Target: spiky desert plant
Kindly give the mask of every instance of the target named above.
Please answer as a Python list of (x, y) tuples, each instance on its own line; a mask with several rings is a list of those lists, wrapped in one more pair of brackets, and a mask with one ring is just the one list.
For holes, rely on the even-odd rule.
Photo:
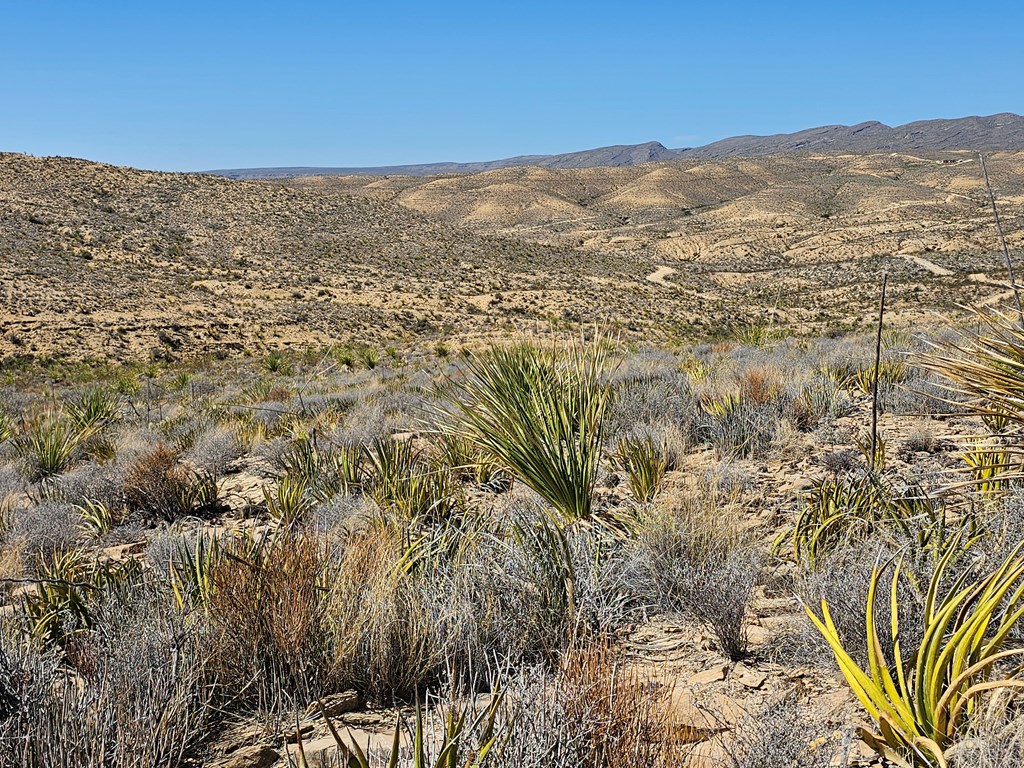
[(66, 402), (64, 407), (72, 422), (82, 429), (95, 428), (101, 428), (116, 420), (120, 412), (121, 398), (117, 393), (103, 388), (94, 387), (86, 390), (73, 397)]
[(117, 515), (105, 503), (86, 499), (83, 504), (75, 506), (81, 516), (80, 528), (91, 537), (98, 538), (110, 531), (117, 521)]
[(648, 436), (641, 439), (623, 439), (618, 442), (615, 458), (626, 472), (630, 489), (635, 499), (641, 503), (648, 503), (652, 501), (662, 486), (668, 467), (663, 450)]
[(375, 442), (367, 452), (368, 493), (383, 511), (397, 514), (403, 521), (446, 520), (458, 514), (465, 504), (461, 488), (448, 466), (431, 465), (408, 441), (385, 438)]
[(271, 491), (267, 486), (262, 489), (269, 516), (277, 527), (290, 527), (300, 522), (308, 515), (313, 505), (307, 493), (308, 486), (304, 479), (296, 479), (286, 474), (278, 482)]
[(964, 460), (967, 465), (970, 476), (970, 485), (983, 495), (988, 496), (1001, 492), (1022, 476), (1020, 457), (1005, 446), (989, 444), (979, 442), (968, 446), (963, 455)]
[(79, 454), (84, 442), (96, 432), (96, 426), (81, 427), (66, 417), (56, 412), (49, 412), (33, 423), (26, 424), (23, 430), (15, 439), (15, 450), (27, 465), (33, 479), (40, 480), (60, 474), (72, 466)]
[(916, 532), (917, 528), (911, 525), (911, 521), (932, 519), (941, 513), (920, 487), (912, 486), (902, 491), (894, 487), (892, 478), (868, 472), (824, 477), (816, 481), (806, 496), (804, 505), (793, 526), (784, 532), (776, 541), (776, 546), (789, 542), (794, 559), (812, 564), (824, 554), (833, 550), (845, 542), (855, 538), (860, 538), (887, 527), (906, 533)]
[(473, 483), (478, 486), (485, 486), (494, 481), (501, 473), (501, 467), (490, 454), (486, 453), (464, 435), (456, 432), (446, 430), (438, 433), (435, 440), (440, 463), (449, 468), (459, 479)]
[[(427, 743), (431, 730), (425, 722), (423, 706), (418, 704), (415, 709), (415, 720), (411, 732), (411, 768), (480, 768), (495, 744), (497, 733), (496, 722), (504, 697), (499, 693), (492, 696), (487, 707), (474, 714), (469, 706), (452, 707), (446, 712), (444, 729), (440, 731), (440, 741), (433, 753), (428, 755)], [(347, 739), (343, 738), (327, 713), (322, 702), (318, 701), (318, 707), (332, 737), (337, 745), (338, 765), (347, 768), (370, 768), (378, 763), (370, 760), (350, 732)], [(397, 768), (401, 755), (400, 747), (403, 724), (400, 719), (396, 724), (386, 764), (388, 768)], [(301, 732), (297, 733), (298, 768), (310, 768), (303, 747)]]
[(991, 308), (981, 308), (976, 311), (979, 327), (978, 333), (963, 333), (958, 339), (932, 344), (930, 351), (919, 356), (919, 364), (947, 379), (946, 388), (954, 399), (965, 399), (967, 409), (978, 416), (989, 419), (1002, 429), (1008, 424), (1024, 428), (1024, 330), (1013, 317)]
[(612, 392), (606, 376), (610, 363), (606, 345), (598, 342), (540, 346), (524, 343), (494, 348), (468, 360), (455, 402), (464, 435), (541, 496), (567, 520), (590, 519), (602, 445), (603, 423)]
[(178, 545), (169, 562), (169, 579), (174, 597), (179, 609), (183, 610), (190, 605), (196, 605), (205, 609), (209, 606), (213, 588), (212, 573), (222, 553), (219, 539), (216, 535), (208, 534), (199, 529), (193, 542), (182, 540)]
[[(970, 571), (951, 574), (951, 563), (961, 547), (951, 547), (937, 564), (925, 595), (922, 639), (911, 655), (905, 656), (902, 648), (898, 599), (901, 562), (889, 563), (874, 568), (866, 605), (868, 670), (862, 669), (843, 645), (826, 600), (822, 600), (820, 617), (806, 605), (807, 613), (830, 646), (849, 686), (877, 725), (877, 732), (862, 731), (863, 738), (885, 757), (901, 765), (947, 766), (945, 755), (976, 712), (980, 695), (1000, 689), (1024, 688), (1024, 680), (1000, 668), (999, 663), (1024, 654), (1024, 646), (1009, 647), (1014, 632), (1024, 613), (1024, 543), (1020, 544), (992, 573), (972, 581)], [(893, 647), (891, 659), (885, 659), (875, 617), (875, 602), (882, 576), (891, 565), (893, 569), (889, 599)]]

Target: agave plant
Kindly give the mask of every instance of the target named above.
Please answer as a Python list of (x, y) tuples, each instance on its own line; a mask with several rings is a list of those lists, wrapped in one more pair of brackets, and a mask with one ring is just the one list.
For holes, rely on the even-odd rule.
[(466, 360), (467, 370), (454, 399), (464, 436), (546, 500), (567, 520), (591, 519), (593, 508), (593, 493), (599, 469), (604, 419), (612, 391), (606, 380), (608, 358), (606, 346), (596, 342), (587, 346), (581, 343), (543, 347), (525, 343), (494, 349)]
[[(1024, 647), (1009, 645), (1012, 634), (1024, 615), (1024, 543), (1020, 544), (993, 572), (972, 582), (969, 570), (956, 576), (949, 572), (952, 560), (963, 547), (950, 547), (933, 572), (924, 602), (922, 641), (906, 656), (901, 641), (898, 590), (902, 563), (889, 563), (874, 568), (866, 605), (868, 670), (861, 669), (841, 641), (826, 600), (822, 600), (820, 617), (806, 605), (807, 613), (830, 646), (849, 686), (876, 724), (876, 732), (862, 731), (862, 737), (886, 758), (903, 766), (947, 767), (946, 755), (978, 709), (979, 696), (1001, 689), (1024, 688), (1024, 681), (1013, 672), (1002, 672), (998, 663), (1024, 655)], [(875, 604), (882, 576), (889, 567), (893, 568), (889, 599), (893, 645), (892, 658), (885, 658), (875, 619)]]

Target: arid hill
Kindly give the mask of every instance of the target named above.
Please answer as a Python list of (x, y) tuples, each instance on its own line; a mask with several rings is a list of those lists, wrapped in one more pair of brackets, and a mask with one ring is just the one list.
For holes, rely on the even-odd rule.
[[(454, 342), (512, 328), (602, 323), (632, 337), (663, 341), (722, 333), (734, 323), (766, 323), (774, 307), (787, 326), (814, 332), (854, 326), (870, 318), (882, 272), (890, 273), (894, 312), (920, 316), (925, 310), (1005, 295), (1005, 275), (977, 162), (969, 152), (680, 160), (617, 168), (563, 169), (516, 167), (478, 174), (431, 177), (323, 177), (283, 181), (235, 181), (208, 175), (152, 173), (69, 159), (0, 154), (0, 281), (2, 288), (0, 355), (132, 358), (337, 343)], [(1024, 152), (993, 154), (988, 164), (1012, 249), (1023, 246)]]

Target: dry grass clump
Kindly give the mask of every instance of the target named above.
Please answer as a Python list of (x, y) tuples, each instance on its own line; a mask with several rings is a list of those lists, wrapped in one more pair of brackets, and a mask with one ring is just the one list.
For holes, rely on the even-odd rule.
[(210, 474), (196, 471), (181, 463), (177, 452), (160, 443), (149, 452), (140, 457), (128, 468), (124, 480), (126, 501), (131, 509), (170, 522), (189, 515), (207, 514), (217, 508), (217, 490), (215, 478)]
[(220, 551), (209, 566), (209, 592), (205, 605), (213, 650), (209, 667), (229, 695), (250, 698), (262, 707), (276, 703), (278, 697), (304, 702), (332, 687), (336, 662), (330, 629), (328, 590), (326, 582), (326, 555), (321, 544), (309, 537), (283, 533), (278, 536), (256, 540), (238, 538), (220, 544)]
[(748, 649), (745, 626), (746, 612), (760, 573), (763, 556), (758, 552), (750, 536), (742, 531), (738, 510), (724, 499), (713, 497), (703, 499), (681, 492), (665, 498), (648, 514), (640, 531), (638, 545), (645, 568), (659, 598), (661, 609), (682, 612), (698, 620), (713, 632), (723, 653), (731, 659), (743, 659)]

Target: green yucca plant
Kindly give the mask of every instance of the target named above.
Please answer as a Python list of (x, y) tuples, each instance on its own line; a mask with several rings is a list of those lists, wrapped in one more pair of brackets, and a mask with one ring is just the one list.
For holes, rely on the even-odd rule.
[(1024, 330), (1015, 318), (996, 310), (988, 308), (976, 310), (981, 330), (974, 334), (964, 333), (959, 340), (933, 344), (932, 351), (920, 356), (922, 366), (943, 376), (947, 381), (946, 388), (953, 397), (967, 401), (963, 404), (971, 412), (1004, 428), (1008, 424), (1024, 428)]
[(442, 465), (448, 467), (460, 479), (482, 487), (494, 480), (501, 472), (501, 468), (491, 455), (484, 452), (473, 442), (464, 435), (450, 431), (443, 431), (437, 434), (436, 441), (439, 460)]
[[(496, 720), (504, 697), (500, 693), (493, 696), (487, 708), (473, 716), (469, 706), (449, 709), (446, 714), (445, 725), (438, 751), (432, 760), (428, 758), (426, 744), (428, 730), (424, 722), (423, 705), (416, 706), (411, 748), (412, 768), (480, 768), (496, 742)], [(318, 701), (318, 706), (330, 733), (338, 748), (338, 754), (345, 768), (370, 768), (374, 764), (350, 733), (347, 740), (343, 738), (326, 712), (322, 701)], [(402, 723), (400, 719), (396, 724), (386, 764), (388, 768), (398, 768), (400, 756)], [(301, 734), (297, 731), (298, 768), (310, 768), (305, 754)]]
[[(907, 379), (909, 369), (906, 363), (901, 360), (884, 359), (880, 361), (877, 374), (879, 383), (892, 385), (901, 383)], [(853, 376), (853, 383), (865, 394), (873, 394), (876, 374), (874, 365), (859, 369)]]
[(49, 413), (34, 423), (27, 425), (15, 439), (15, 450), (27, 464), (33, 479), (40, 480), (60, 474), (69, 468), (79, 455), (84, 442), (98, 430), (95, 426), (81, 427), (69, 419), (55, 413)]
[(950, 573), (950, 563), (963, 547), (950, 547), (935, 568), (925, 597), (923, 637), (918, 647), (905, 656), (901, 640), (898, 594), (901, 564), (895, 563), (889, 594), (893, 658), (885, 658), (875, 619), (875, 602), (883, 574), (892, 563), (874, 568), (866, 606), (868, 670), (861, 669), (843, 645), (826, 601), (821, 602), (821, 617), (806, 606), (810, 619), (828, 642), (848, 684), (878, 728), (876, 732), (861, 732), (863, 738), (886, 758), (904, 766), (946, 767), (946, 751), (953, 745), (977, 710), (979, 697), (992, 690), (1024, 687), (1024, 680), (999, 668), (999, 663), (1024, 654), (1019, 644), (1010, 648), (1011, 636), (1024, 614), (1024, 543), (1020, 545), (990, 574), (971, 582), (969, 570), (957, 576)]
[(642, 503), (649, 503), (655, 498), (663, 483), (668, 467), (668, 463), (661, 448), (649, 436), (642, 439), (623, 439), (618, 442), (615, 457), (627, 474), (630, 489), (635, 499)]
[(304, 479), (297, 479), (285, 474), (278, 482), (271, 491), (267, 486), (262, 489), (268, 513), (276, 526), (288, 528), (306, 518), (313, 506), (312, 502), (307, 493), (308, 486)]
[(101, 388), (90, 388), (67, 401), (64, 405), (65, 410), (72, 422), (81, 429), (102, 428), (116, 420), (119, 414), (121, 405), (121, 398), (117, 393)]
[(14, 422), (6, 413), (0, 412), (0, 443), (7, 441), (14, 436)]
[(73, 637), (92, 628), (95, 624), (94, 599), (104, 594), (105, 590), (140, 574), (141, 568), (137, 561), (129, 560), (118, 563), (100, 563), (90, 559), (83, 551), (74, 549), (56, 553), (41, 563), (41, 573), (35, 585), (35, 592), (27, 593), (24, 607), (30, 637), (46, 649), (64, 649)]
[(789, 542), (795, 560), (812, 564), (848, 540), (865, 536), (886, 527), (906, 533), (916, 533), (917, 526), (912, 525), (912, 521), (930, 521), (942, 515), (920, 487), (911, 487), (903, 492), (898, 492), (888, 477), (869, 472), (825, 477), (816, 482), (806, 496), (804, 505), (792, 527), (784, 532), (776, 541), (776, 547)]
[(608, 349), (598, 341), (586, 345), (579, 343), (541, 347), (526, 343), (492, 349), (467, 360), (465, 374), (454, 401), (460, 416), (461, 431), (468, 439), (541, 496), (567, 520), (590, 519), (593, 509), (593, 493), (599, 469), (604, 418), (612, 393), (605, 377), (608, 367)]
[(193, 542), (181, 541), (170, 559), (169, 577), (173, 595), (178, 606), (182, 610), (191, 605), (207, 608), (213, 591), (213, 569), (221, 557), (222, 551), (219, 538), (199, 530)]
[(101, 502), (86, 499), (82, 505), (76, 505), (80, 518), (80, 529), (93, 538), (98, 538), (110, 531), (117, 522), (117, 515), (106, 505)]
[(963, 455), (970, 477), (969, 485), (983, 495), (991, 495), (999, 493), (1007, 488), (1022, 476), (1020, 459), (1005, 446), (980, 443), (975, 443), (967, 448)]
[(405, 521), (447, 520), (458, 514), (465, 506), (465, 499), (460, 485), (448, 467), (432, 465), (407, 441), (385, 438), (375, 442), (366, 453), (368, 484), (367, 492), (382, 510), (393, 513)]

